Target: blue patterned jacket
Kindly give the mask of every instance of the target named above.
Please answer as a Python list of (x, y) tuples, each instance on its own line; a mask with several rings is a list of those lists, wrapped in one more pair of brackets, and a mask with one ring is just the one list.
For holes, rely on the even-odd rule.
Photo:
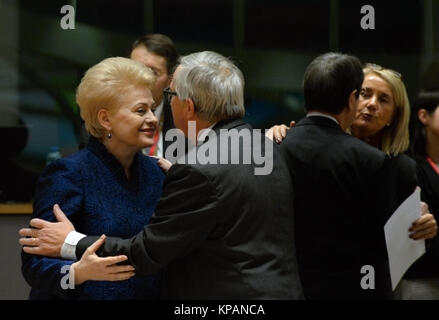
[[(164, 176), (155, 159), (142, 155), (139, 151), (133, 162), (130, 174), (131, 180), (127, 179), (123, 168), (116, 158), (106, 150), (105, 146), (96, 139), (92, 138), (86, 148), (70, 156), (56, 161), (48, 166), (40, 177), (34, 202), (33, 218), (39, 218), (50, 221), (56, 220), (51, 209), (56, 202), (72, 222), (76, 230), (87, 235), (105, 235), (125, 238), (129, 238), (141, 231), (148, 222), (161, 195)], [(116, 282), (98, 281), (88, 281), (74, 289), (62, 290), (61, 283), (67, 272), (61, 268), (66, 265), (71, 265), (73, 261), (29, 255), (22, 252), (22, 274), (31, 287), (30, 299), (154, 299), (159, 297), (160, 276), (140, 278), (136, 276), (128, 280)]]

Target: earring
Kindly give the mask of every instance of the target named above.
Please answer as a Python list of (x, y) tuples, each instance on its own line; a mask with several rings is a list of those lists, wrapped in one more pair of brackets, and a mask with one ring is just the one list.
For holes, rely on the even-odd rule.
[(389, 123), (385, 126), (390, 127), (391, 124)]
[(110, 139), (112, 138), (112, 134), (110, 132), (107, 134), (107, 138)]

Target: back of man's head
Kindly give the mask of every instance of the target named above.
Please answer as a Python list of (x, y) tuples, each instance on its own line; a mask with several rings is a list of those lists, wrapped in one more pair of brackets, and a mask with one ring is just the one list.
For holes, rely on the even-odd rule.
[(180, 99), (191, 99), (194, 103), (196, 112), (200, 119), (207, 120), (211, 122), (217, 122), (242, 118), (245, 112), (244, 105), (244, 80), (242, 72), (227, 58), (217, 53), (209, 51), (204, 51), (188, 55), (181, 58), (177, 73), (174, 75), (175, 89)]
[(168, 36), (161, 34), (155, 33), (157, 34), (147, 34), (138, 39), (133, 42), (132, 50), (133, 50), (140, 46), (144, 47), (150, 52), (161, 57), (165, 58), (167, 65), (167, 70), (169, 75), (171, 75), (178, 62), (179, 55), (172, 40)]
[(307, 112), (312, 111), (317, 111), (328, 112), (334, 114), (339, 114), (349, 104), (349, 97), (354, 90), (357, 90), (356, 97), (358, 97), (364, 77), (361, 62), (357, 57), (339, 53), (326, 53), (313, 60), (308, 66), (305, 72), (303, 84), (304, 88), (305, 108)]

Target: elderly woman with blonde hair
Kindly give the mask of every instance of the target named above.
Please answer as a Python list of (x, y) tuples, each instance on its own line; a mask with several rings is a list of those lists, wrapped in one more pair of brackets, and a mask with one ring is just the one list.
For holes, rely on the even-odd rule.
[[(138, 233), (151, 217), (161, 193), (164, 176), (155, 159), (145, 156), (139, 151), (152, 145), (154, 133), (157, 128), (157, 120), (154, 114), (155, 104), (151, 91), (156, 80), (152, 70), (130, 59), (116, 57), (106, 59), (89, 69), (82, 79), (77, 91), (76, 99), (87, 129), (92, 136), (86, 148), (70, 156), (56, 161), (48, 166), (40, 177), (34, 203), (33, 218), (49, 221), (57, 221), (52, 212), (54, 204), (59, 204), (77, 229), (87, 234), (108, 235), (128, 238)], [(93, 259), (95, 250), (104, 242), (102, 238), (95, 243), (92, 251), (77, 262), (22, 253), (22, 273), (31, 287), (30, 299), (138, 299), (157, 298), (159, 293), (159, 284), (158, 277), (141, 278), (135, 276), (132, 266), (119, 264), (128, 258), (124, 256), (106, 258), (105, 265)], [(61, 250), (68, 253), (69, 245), (64, 245)], [(69, 281), (66, 287), (65, 278), (69, 269)], [(70, 256), (74, 257), (75, 253), (71, 251)]]
[(363, 141), (380, 149), (384, 152), (393, 155), (397, 155), (406, 151), (409, 146), (409, 135), (410, 105), (405, 86), (403, 82), (400, 74), (393, 70), (384, 68), (374, 64), (367, 64), (363, 70), (365, 75), (360, 94), (357, 113), (356, 117), (350, 129), (352, 134)]
[[(363, 70), (364, 74), (364, 79), (361, 90), (359, 94), (358, 107), (354, 122), (348, 131), (354, 136), (378, 148), (387, 154), (396, 156), (407, 151), (409, 144), (409, 133), (410, 105), (405, 86), (402, 80), (402, 76), (396, 71), (379, 66), (375, 64), (366, 64)], [(273, 126), (267, 133), (267, 136), (279, 143), (280, 143), (286, 135), (288, 127), (284, 125)], [(291, 121), (290, 126), (294, 126), (294, 121)]]
[[(416, 172), (416, 163), (405, 154), (409, 147), (410, 141), (409, 137), (410, 105), (406, 89), (401, 74), (393, 70), (374, 64), (366, 64), (363, 69), (364, 78), (358, 100), (358, 106), (354, 121), (347, 131), (354, 136), (386, 153), (395, 160), (402, 158), (404, 166), (394, 174), (409, 176), (411, 172)], [(432, 239), (437, 235), (437, 223), (435, 218), (424, 203), (422, 205), (423, 215), (413, 223), (409, 230), (411, 238), (415, 240)], [(277, 125), (268, 130), (266, 135), (278, 143), (284, 139), (289, 128), (285, 125)], [(388, 197), (397, 197), (393, 190), (389, 190)], [(403, 294), (401, 288), (397, 289), (397, 295), (400, 299)], [(290, 121), (290, 127), (295, 125), (294, 121)]]

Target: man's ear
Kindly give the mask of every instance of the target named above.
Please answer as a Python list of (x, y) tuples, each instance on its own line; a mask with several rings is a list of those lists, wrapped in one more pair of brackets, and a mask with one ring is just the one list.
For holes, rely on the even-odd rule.
[(358, 103), (358, 97), (357, 93), (358, 91), (356, 89), (352, 91), (349, 97), (348, 104), (348, 108), (350, 112), (355, 112), (356, 114)]
[(426, 109), (422, 109), (418, 110), (418, 115), (417, 113), (419, 121), (425, 126), (427, 124), (428, 120), (428, 111), (427, 113)]
[(169, 88), (171, 83), (172, 77), (173, 76), (169, 75), (167, 77), (166, 84), (165, 88)]
[(110, 131), (111, 131), (112, 128), (111, 124), (109, 111), (106, 109), (100, 109), (98, 112), (98, 120), (100, 124), (105, 130)]
[(192, 99), (191, 100), (190, 98), (186, 100), (186, 108), (187, 114), (186, 112), (187, 120), (196, 120), (196, 115), (195, 105)]

